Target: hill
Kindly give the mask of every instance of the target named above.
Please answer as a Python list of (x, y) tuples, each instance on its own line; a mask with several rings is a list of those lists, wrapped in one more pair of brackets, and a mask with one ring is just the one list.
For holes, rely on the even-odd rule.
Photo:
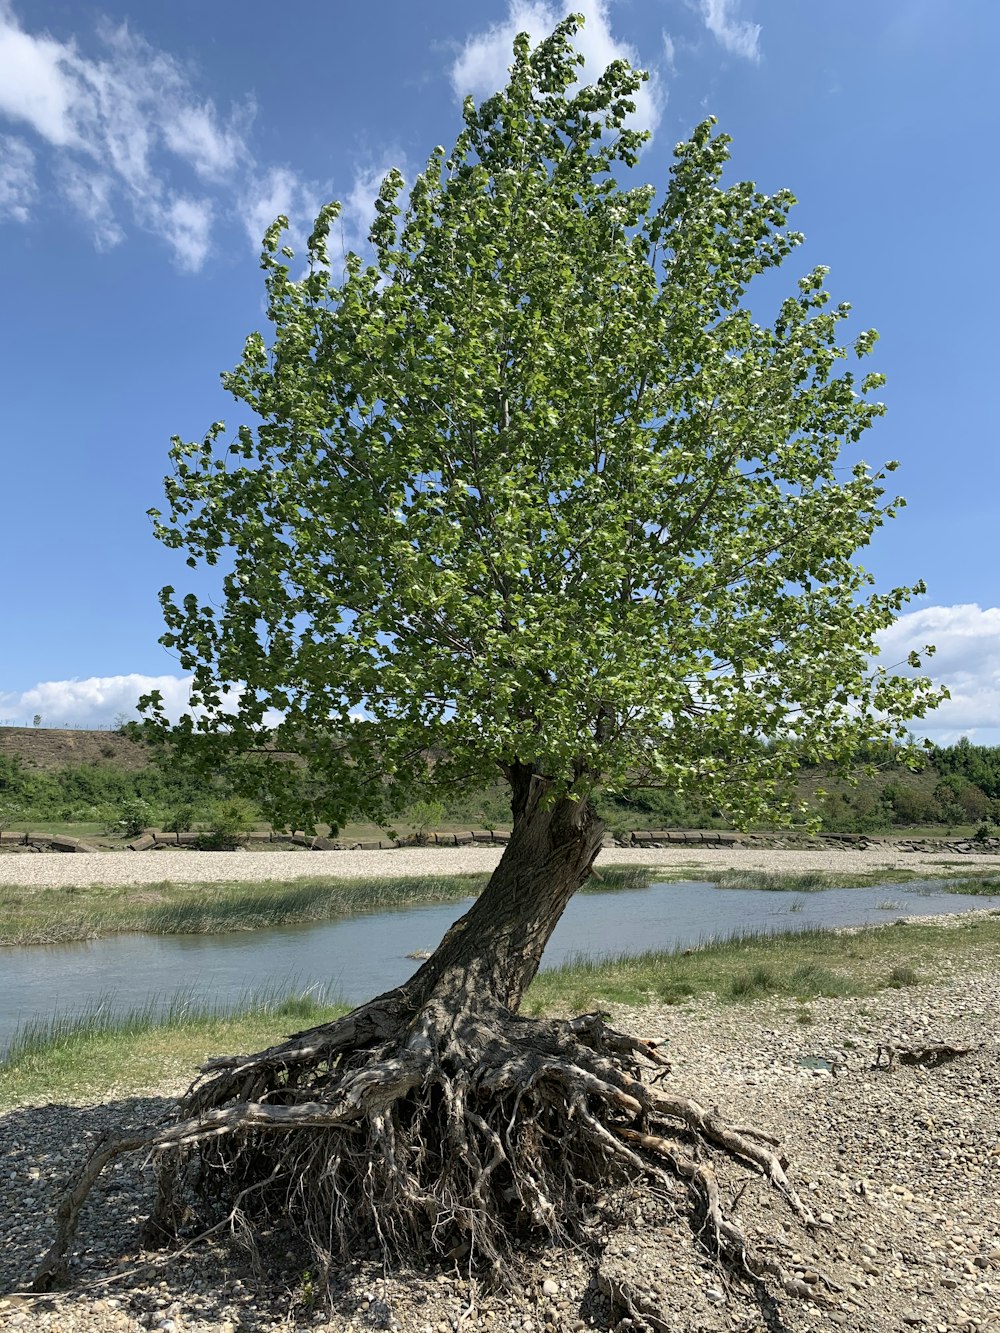
[(27, 767), (47, 771), (56, 770), (75, 765), (113, 765), (131, 772), (146, 767), (149, 761), (143, 746), (111, 730), (81, 730), (48, 728), (0, 727), (0, 757), (19, 760)]

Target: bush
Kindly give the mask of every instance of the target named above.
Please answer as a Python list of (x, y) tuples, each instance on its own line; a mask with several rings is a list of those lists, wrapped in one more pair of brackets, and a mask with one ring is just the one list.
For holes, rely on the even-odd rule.
[[(102, 817), (103, 821), (102, 831), (105, 836), (112, 837), (134, 838), (140, 835), (151, 823), (151, 811), (147, 803), (139, 798), (126, 797), (113, 806), (105, 810)], [(70, 811), (69, 816), (74, 812)]]
[(901, 964), (893, 967), (889, 975), (888, 982), (889, 986), (896, 989), (918, 984), (920, 980), (919, 974), (911, 966)]
[(441, 802), (434, 800), (423, 800), (413, 803), (404, 813), (404, 817), (413, 830), (414, 836), (418, 842), (425, 842), (432, 826), (441, 824), (445, 817), (445, 807)]
[(205, 826), (198, 839), (198, 846), (205, 850), (233, 850), (244, 843), (257, 820), (257, 811), (250, 802), (238, 797), (233, 797), (219, 801), (211, 807), (204, 822)]
[(190, 830), (194, 822), (194, 807), (190, 804), (184, 804), (175, 808), (168, 816), (164, 822), (163, 827), (165, 831), (175, 833), (186, 832)]

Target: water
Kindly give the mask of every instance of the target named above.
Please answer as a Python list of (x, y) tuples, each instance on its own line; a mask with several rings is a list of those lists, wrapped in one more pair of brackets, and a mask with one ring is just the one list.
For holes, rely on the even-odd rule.
[[(467, 903), (424, 906), (313, 925), (217, 935), (121, 936), (73, 944), (0, 949), (0, 1052), (20, 1022), (29, 1017), (78, 1010), (113, 992), (121, 1007), (133, 1007), (185, 987), (208, 999), (235, 1004), (250, 986), (302, 987), (327, 982), (350, 1004), (402, 983), (418, 964), (406, 954), (434, 948), (455, 918), (467, 909)], [(595, 956), (682, 948), (735, 934), (881, 923), (902, 918), (1000, 906), (1000, 898), (943, 893), (930, 881), (868, 888), (830, 889), (806, 893), (728, 889), (701, 882), (658, 884), (644, 889), (585, 893), (572, 899), (546, 950), (542, 967), (554, 967), (583, 952)]]

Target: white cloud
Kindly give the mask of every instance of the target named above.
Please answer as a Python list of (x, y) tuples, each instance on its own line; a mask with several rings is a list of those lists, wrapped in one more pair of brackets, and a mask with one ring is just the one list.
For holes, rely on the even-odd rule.
[(350, 191), (344, 196), (342, 213), (340, 218), (344, 250), (361, 251), (367, 243), (368, 234), (376, 215), (375, 202), (384, 179), (394, 165), (403, 170), (401, 154), (394, 160), (386, 160), (379, 166), (359, 169), (355, 174)]
[(762, 25), (737, 17), (740, 0), (700, 0), (701, 13), (707, 29), (729, 53), (755, 62), (760, 60), (759, 39)]
[(255, 250), (259, 250), (264, 234), (278, 216), (283, 215), (289, 218), (288, 242), (297, 250), (301, 249), (323, 202), (326, 197), (317, 185), (303, 180), (288, 166), (278, 166), (252, 177), (245, 187), (240, 205), (240, 211), (247, 236)]
[(927, 606), (904, 615), (879, 636), (882, 662), (888, 666), (904, 664), (911, 650), (920, 653), (926, 643), (935, 645), (936, 653), (925, 660), (921, 670), (949, 689), (952, 698), (914, 726), (914, 730), (944, 742), (964, 734), (981, 743), (996, 743), (994, 736), (1000, 735), (1000, 607), (982, 608), (973, 603), (947, 606)]
[(166, 242), (179, 268), (196, 272), (210, 253), (212, 208), (208, 198), (195, 199), (176, 177), (178, 169), (190, 168), (201, 180), (222, 181), (250, 156), (243, 135), (253, 109), (233, 110), (226, 124), (213, 102), (197, 98), (186, 72), (170, 55), (155, 49), (124, 25), (98, 28), (100, 54), (84, 56), (75, 42), (30, 33), (20, 26), (12, 8), (0, 0), (0, 115), (32, 128), (53, 158), (54, 174), (62, 192), (89, 227), (99, 248), (106, 249), (123, 239), (128, 218)]
[(676, 72), (676, 45), (671, 35), (665, 29), (662, 33), (662, 38), (664, 58), (667, 71), (672, 74)]
[[(570, 13), (583, 13), (586, 22), (575, 38), (575, 47), (586, 59), (580, 82), (595, 81), (608, 65), (615, 60), (624, 58), (637, 68), (642, 68), (642, 62), (633, 48), (613, 37), (610, 26), (607, 0), (517, 0), (508, 0), (508, 15), (505, 20), (470, 38), (452, 65), (451, 83), (459, 100), (470, 94), (478, 98), (492, 95), (506, 85), (508, 68), (512, 62), (513, 40), (518, 33), (527, 32), (534, 43), (549, 35), (561, 18)], [(637, 129), (654, 131), (659, 121), (664, 99), (655, 77), (651, 77), (635, 95), (636, 111), (630, 122)]]
[(176, 197), (163, 210), (159, 228), (173, 250), (178, 267), (185, 271), (196, 272), (201, 268), (209, 251), (212, 216), (212, 206), (208, 200), (197, 200), (186, 197)]
[(66, 67), (68, 60), (74, 56), (73, 49), (46, 36), (32, 37), (18, 27), (11, 11), (4, 5), (0, 5), (0, 112), (27, 123), (52, 144), (66, 146), (78, 142), (72, 115), (74, 86)]
[(232, 118), (230, 126), (224, 130), (220, 125), (217, 111), (213, 103), (208, 102), (198, 106), (180, 106), (172, 118), (164, 123), (164, 137), (167, 147), (175, 154), (190, 162), (199, 176), (208, 181), (224, 179), (249, 155), (236, 115)]
[[(189, 709), (193, 676), (131, 674), (41, 682), (20, 693), (0, 693), (0, 723), (26, 726), (36, 714), (41, 716), (41, 726), (54, 727), (67, 726), (85, 729), (109, 726), (123, 714), (130, 720), (138, 720), (136, 705), (140, 696), (155, 690), (160, 691), (166, 716), (173, 722)], [(222, 710), (227, 713), (236, 711), (241, 691), (233, 690), (224, 695)], [(276, 726), (282, 715), (269, 709), (264, 720), (267, 726)]]
[(110, 249), (124, 240), (125, 233), (115, 218), (113, 198), (114, 182), (110, 175), (90, 169), (84, 169), (73, 161), (67, 161), (63, 166), (59, 179), (60, 188), (79, 216), (89, 223), (96, 246), (100, 250)]
[(31, 149), (23, 140), (9, 136), (0, 136), (0, 217), (23, 223), (28, 222), (31, 206), (38, 194), (35, 179), (35, 158)]
[(77, 680), (43, 681), (20, 693), (0, 693), (0, 713), (5, 721), (24, 722), (39, 714), (44, 726), (62, 726), (96, 727), (111, 724), (119, 714), (125, 714), (131, 719), (138, 718), (135, 707), (140, 696), (154, 689), (162, 692), (170, 718), (177, 718), (187, 705), (192, 677), (125, 674)]

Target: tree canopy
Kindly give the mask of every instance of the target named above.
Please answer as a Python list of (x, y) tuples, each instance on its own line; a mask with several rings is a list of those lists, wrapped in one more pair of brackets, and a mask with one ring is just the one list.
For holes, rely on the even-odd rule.
[[(429, 749), (439, 753), (437, 776), (481, 780), (519, 763), (579, 796), (601, 784), (662, 783), (707, 797), (737, 820), (777, 813), (783, 777), (795, 760), (835, 762), (864, 744), (906, 735), (901, 724), (934, 704), (930, 683), (871, 667), (876, 637), (920, 585), (878, 593), (856, 554), (903, 502), (883, 489), (894, 462), (872, 470), (853, 448), (882, 411), (879, 373), (855, 370), (877, 341), (872, 329), (846, 339), (849, 305), (831, 305), (822, 267), (804, 275), (769, 323), (756, 322), (746, 301), (753, 279), (779, 266), (803, 240), (787, 226), (793, 195), (725, 181), (730, 141), (707, 120), (679, 146), (667, 190), (632, 183), (643, 137), (627, 120), (643, 75), (616, 61), (592, 86), (580, 87), (572, 17), (536, 48), (519, 36), (507, 88), (478, 107), (466, 101), (463, 129), (450, 152), (438, 147), (408, 192), (398, 171), (383, 180), (367, 258), (348, 252), (338, 273), (329, 250), (339, 206), (321, 211), (303, 265), (282, 242), (284, 217), (267, 232), (262, 257), (272, 334), (252, 333), (225, 385), (260, 421), (228, 441), (221, 421), (198, 443), (173, 442), (168, 518), (153, 511), (160, 539), (223, 571), (221, 608), (163, 590), (168, 635), (210, 716), (184, 725), (247, 747), (257, 740), (269, 709), (283, 715), (277, 746), (307, 751), (322, 782), (316, 813), (338, 818), (337, 803), (377, 804), (385, 777), (420, 782)], [(243, 692), (237, 720), (213, 714), (226, 688)]]

